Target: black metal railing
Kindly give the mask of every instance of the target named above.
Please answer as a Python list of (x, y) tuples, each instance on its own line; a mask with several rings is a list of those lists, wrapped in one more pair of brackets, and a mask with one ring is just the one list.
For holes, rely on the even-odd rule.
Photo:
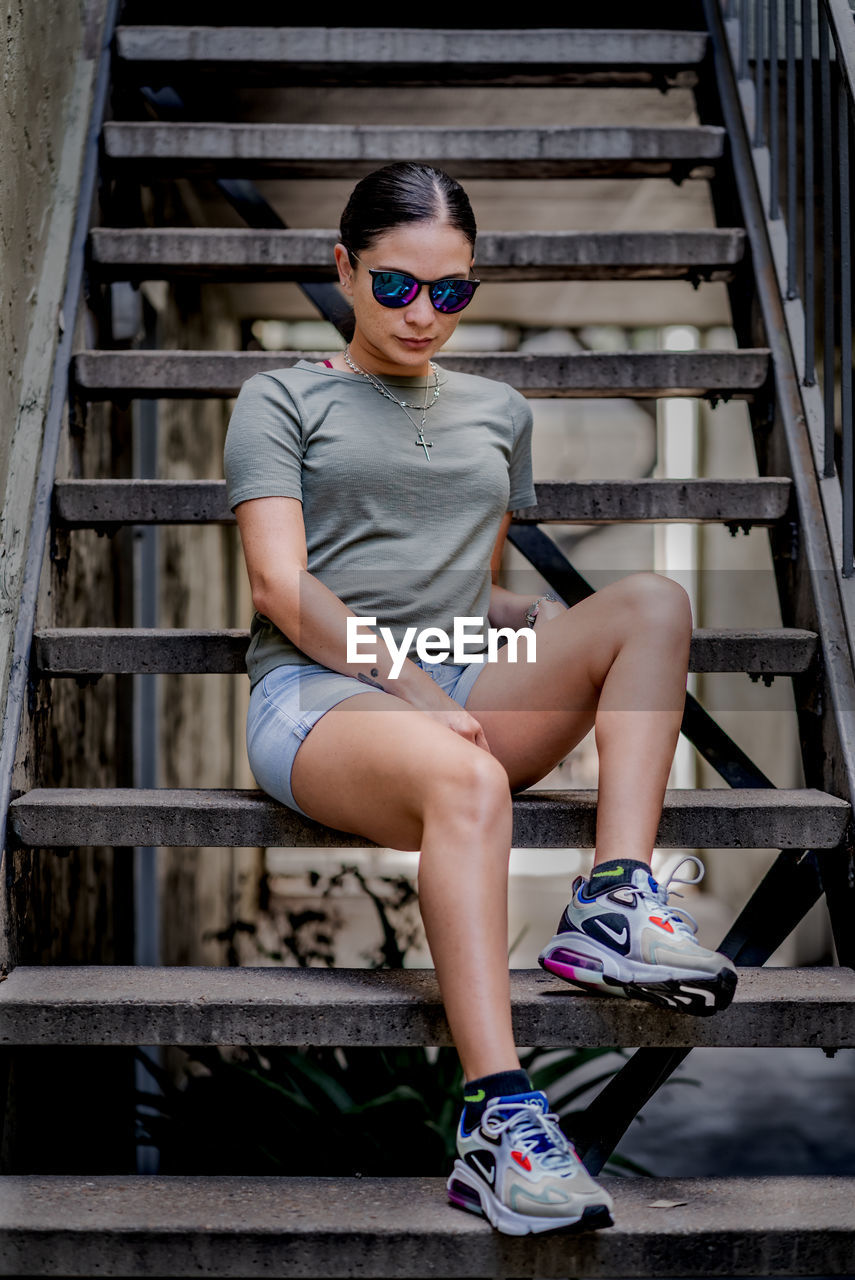
[(753, 113), (752, 146), (770, 230), (784, 231), (786, 251), (780, 264), (785, 301), (798, 304), (787, 309), (790, 338), (803, 388), (821, 387), (819, 447), (815, 451), (817, 468), (822, 478), (839, 477), (841, 494), (840, 530), (829, 530), (840, 549), (840, 570), (845, 578), (855, 574), (855, 489), (852, 411), (852, 247), (851, 186), (852, 113), (855, 108), (855, 18), (846, 0), (720, 0), (737, 53), (736, 67), (744, 102)]

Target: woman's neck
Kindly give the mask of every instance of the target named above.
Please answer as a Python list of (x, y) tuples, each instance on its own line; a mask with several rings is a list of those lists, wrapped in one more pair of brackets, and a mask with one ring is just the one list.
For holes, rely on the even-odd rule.
[[(358, 331), (348, 345), (347, 350), (351, 360), (358, 368), (381, 378), (388, 377), (429, 377), (431, 370), (429, 357), (415, 356), (412, 363), (403, 363), (392, 360), (371, 345), (361, 342)], [(342, 353), (334, 358), (333, 362), (336, 368), (349, 369)]]

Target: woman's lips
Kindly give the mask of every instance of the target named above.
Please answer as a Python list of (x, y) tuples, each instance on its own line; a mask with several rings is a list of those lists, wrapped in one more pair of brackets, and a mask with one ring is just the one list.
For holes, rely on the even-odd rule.
[(401, 337), (397, 340), (406, 346), (417, 349), (428, 346), (434, 341), (430, 338), (417, 339)]

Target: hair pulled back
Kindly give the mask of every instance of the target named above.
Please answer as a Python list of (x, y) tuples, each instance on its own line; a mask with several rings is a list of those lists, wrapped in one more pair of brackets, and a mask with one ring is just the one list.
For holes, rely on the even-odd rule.
[(403, 224), (439, 220), (460, 231), (474, 249), (477, 230), (476, 223), (468, 197), (462, 186), (444, 171), (426, 165), (409, 162), (398, 162), (383, 167), (363, 177), (353, 190), (341, 218), (340, 237), (354, 266), (353, 255), (370, 248), (379, 236)]

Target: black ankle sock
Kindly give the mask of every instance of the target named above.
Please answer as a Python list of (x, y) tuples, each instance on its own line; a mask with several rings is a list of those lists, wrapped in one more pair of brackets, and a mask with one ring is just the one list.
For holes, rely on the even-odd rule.
[(463, 1121), (463, 1129), (468, 1133), (479, 1123), (484, 1110), (492, 1099), (522, 1093), (532, 1092), (533, 1087), (526, 1071), (520, 1069), (493, 1074), (465, 1082), (463, 1091), (465, 1103)]
[(639, 860), (625, 859), (614, 859), (607, 862), (602, 863), (593, 870), (588, 881), (588, 891), (591, 896), (607, 890), (630, 884), (634, 871), (641, 869), (650, 874), (651, 870), (649, 864)]

